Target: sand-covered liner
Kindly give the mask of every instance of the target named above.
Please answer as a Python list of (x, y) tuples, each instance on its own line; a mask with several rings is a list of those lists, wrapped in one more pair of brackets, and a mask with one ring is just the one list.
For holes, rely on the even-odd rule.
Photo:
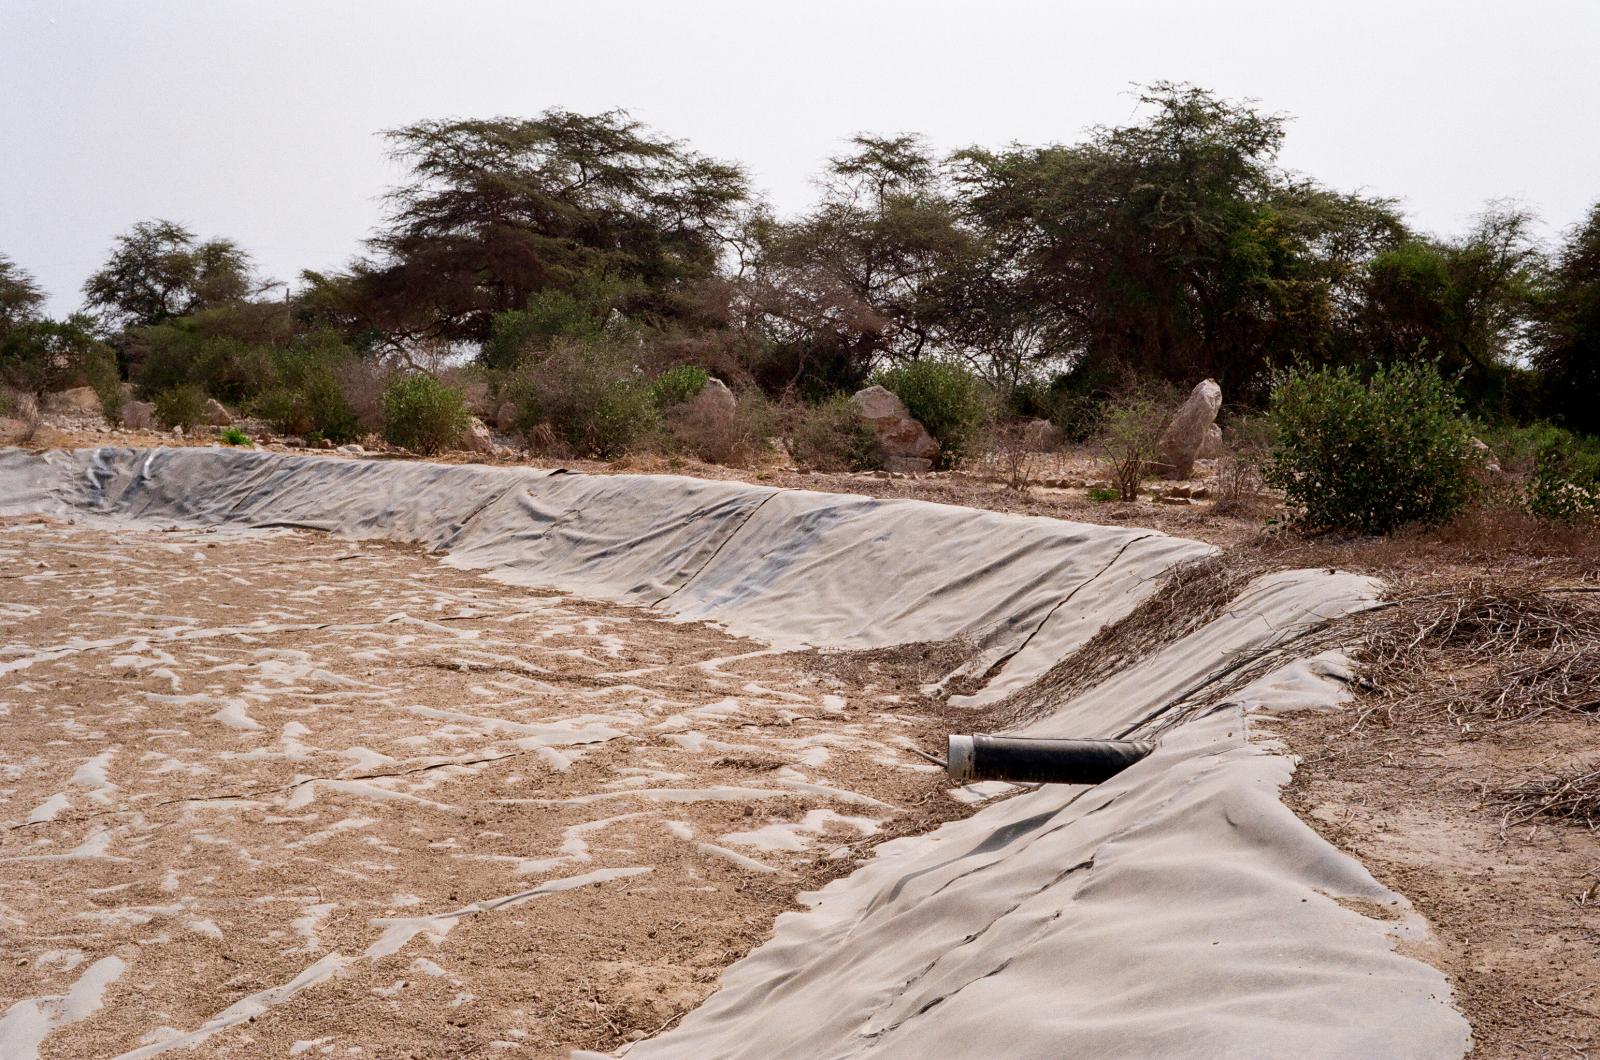
[[(812, 911), (781, 918), (775, 939), (729, 971), (719, 992), (675, 1030), (635, 1047), (639, 1055), (910, 1055), (1459, 1055), (1468, 1035), (1439, 972), (1395, 948), (1426, 933), (1401, 900), (1303, 826), (1276, 799), (1291, 763), (1249, 737), (1257, 709), (1325, 705), (1338, 696), (1332, 657), (1275, 673), (1166, 733), (1155, 756), (1097, 789), (1039, 788), (928, 835), (891, 844), (863, 869), (811, 897)], [(966, 637), (980, 645), (964, 676), (991, 678), (990, 698), (1025, 684), (1139, 602), (1171, 563), (1205, 554), (1207, 547), (1145, 531), (1071, 524), (962, 509), (657, 477), (590, 477), (511, 470), (281, 458), (216, 451), (94, 451), (40, 457), (0, 453), (0, 513), (43, 512), (123, 523), (258, 527), (290, 525), (422, 543), (498, 577), (705, 619), (770, 642), (855, 647)], [(1259, 580), (1219, 619), (1032, 724), (1032, 733), (1079, 736), (1158, 732), (1239, 662), (1372, 598), (1369, 581), (1328, 572), (1293, 572)]]

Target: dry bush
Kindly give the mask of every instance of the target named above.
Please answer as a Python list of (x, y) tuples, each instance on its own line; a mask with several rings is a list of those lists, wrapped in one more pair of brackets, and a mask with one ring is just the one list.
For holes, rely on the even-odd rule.
[(1125, 502), (1135, 501), (1143, 484), (1152, 474), (1159, 459), (1160, 440), (1174, 413), (1175, 405), (1166, 392), (1148, 387), (1138, 387), (1129, 390), (1106, 406), (1102, 411), (1096, 440), (1103, 457), (1107, 476), (1118, 493), (1119, 499)]
[(772, 440), (777, 431), (777, 413), (759, 392), (747, 391), (738, 395), (736, 407), (730, 412), (725, 406), (709, 401), (688, 400), (673, 407), (664, 415), (664, 428), (671, 448), (688, 453), (703, 461), (728, 466), (745, 466), (753, 463), (771, 449)]
[(866, 470), (882, 466), (882, 456), (875, 431), (848, 396), (840, 395), (818, 405), (792, 404), (782, 410), (783, 436), (788, 449), (798, 465), (809, 470), (828, 472)]
[(1493, 800), (1506, 808), (1506, 824), (1521, 824), (1539, 816), (1548, 817), (1583, 825), (1591, 831), (1600, 830), (1600, 769), (1581, 767), (1567, 769), (1550, 776), (1496, 789), (1492, 794)]
[(1035, 432), (1027, 422), (994, 423), (984, 432), (978, 457), (979, 468), (984, 476), (1003, 483), (1010, 489), (1024, 493), (1036, 478), (1040, 460)]
[(1250, 514), (1264, 507), (1265, 483), (1262, 476), (1262, 467), (1271, 448), (1272, 435), (1270, 422), (1263, 417), (1241, 417), (1230, 423), (1225, 432), (1226, 448), (1216, 466), (1214, 511), (1220, 514)]
[(390, 369), (367, 359), (346, 358), (333, 365), (332, 374), (355, 416), (362, 431), (367, 434), (380, 434), (383, 424), (383, 395), (392, 374)]
[(8, 426), (8, 433), (0, 439), (0, 443), (6, 444), (25, 445), (32, 441), (41, 426), (41, 414), (38, 401), (33, 394), (9, 388), (0, 390), (0, 419), (12, 421)]

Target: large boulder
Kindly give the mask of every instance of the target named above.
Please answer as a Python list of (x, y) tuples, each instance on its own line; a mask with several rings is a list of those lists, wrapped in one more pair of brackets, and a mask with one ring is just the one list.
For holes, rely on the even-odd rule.
[(851, 399), (876, 434), (883, 456), (885, 469), (893, 472), (918, 473), (930, 471), (939, 453), (938, 444), (918, 420), (913, 418), (897, 395), (880, 386), (873, 385), (858, 392)]
[(98, 415), (103, 411), (99, 396), (93, 388), (85, 386), (69, 389), (45, 395), (42, 407), (43, 412), (50, 415)]
[[(1160, 440), (1159, 457), (1165, 478), (1186, 479), (1191, 476), (1194, 464), (1207, 440), (1222, 403), (1222, 393), (1220, 387), (1214, 380), (1206, 379), (1196, 386), (1173, 419)], [(1220, 445), (1220, 432), (1217, 439)]]
[(1197, 459), (1216, 459), (1222, 456), (1224, 451), (1224, 441), (1221, 427), (1214, 423), (1207, 430), (1205, 437), (1197, 453)]
[(133, 430), (147, 430), (155, 427), (154, 403), (136, 400), (128, 400), (123, 406), (121, 413), (121, 422), (124, 427)]
[(471, 416), (458, 441), (458, 448), (464, 451), (493, 456), (496, 448), (495, 442), (489, 428), (477, 416)]
[(232, 423), (232, 416), (221, 403), (214, 398), (207, 398), (204, 408), (204, 422), (211, 426), (226, 426)]

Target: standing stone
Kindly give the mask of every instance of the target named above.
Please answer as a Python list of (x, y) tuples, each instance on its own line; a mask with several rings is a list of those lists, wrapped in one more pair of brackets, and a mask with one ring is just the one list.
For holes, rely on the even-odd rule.
[(853, 395), (851, 400), (874, 430), (883, 453), (885, 469), (892, 472), (919, 473), (931, 470), (939, 451), (938, 444), (920, 423), (912, 417), (898, 396), (876, 384)]
[(492, 455), (496, 447), (493, 437), (488, 427), (476, 416), (471, 416), (458, 441), (458, 448), (464, 451), (488, 455)]
[(1222, 430), (1219, 425), (1213, 423), (1207, 430), (1205, 438), (1197, 454), (1197, 459), (1216, 459), (1222, 456), (1224, 451), (1224, 446)]
[(1222, 394), (1219, 386), (1214, 380), (1206, 379), (1195, 387), (1163, 434), (1159, 446), (1160, 461), (1164, 467), (1164, 477), (1172, 479), (1187, 479), (1192, 473), (1194, 463), (1207, 439), (1222, 403)]
[(155, 425), (153, 403), (135, 400), (128, 400), (124, 405), (121, 411), (121, 419), (123, 426), (129, 429), (144, 430), (151, 429)]
[(222, 404), (214, 398), (207, 398), (204, 408), (204, 422), (211, 426), (228, 426), (232, 421), (231, 415)]

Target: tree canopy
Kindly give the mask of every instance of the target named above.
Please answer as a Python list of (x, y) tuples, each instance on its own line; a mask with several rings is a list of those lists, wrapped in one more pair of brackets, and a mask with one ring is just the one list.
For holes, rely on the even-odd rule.
[[(1600, 428), (1592, 400), (1600, 373), (1600, 205), (1553, 252), (1536, 238), (1534, 218), (1515, 203), (1492, 203), (1466, 232), (1445, 237), (1411, 230), (1392, 199), (1331, 189), (1280, 165), (1288, 119), (1190, 85), (1161, 82), (1140, 91), (1138, 116), (1122, 125), (1095, 127), (1075, 142), (937, 150), (916, 134), (856, 135), (822, 169), (812, 207), (783, 217), (752, 195), (745, 172), (642, 125), (623, 111), (420, 121), (385, 134), (408, 175), (389, 193), (387, 215), (346, 271), (305, 272), (292, 299), (266, 301), (242, 248), (165, 220), (142, 221), (117, 239), (109, 259), (83, 292), (125, 375), (147, 390), (197, 380), (220, 396), (243, 401), (272, 382), (282, 354), (316, 335), (315, 348), (415, 367), (473, 358), (491, 380), (550, 359), (593, 355), (624, 373), (689, 363), (773, 393), (820, 397), (859, 386), (876, 372), (929, 359), (970, 367), (1013, 409), (1033, 416), (1092, 396), (1127, 376), (1186, 386), (1211, 375), (1239, 402), (1260, 403), (1272, 372), (1285, 366), (1432, 362), (1476, 415), (1524, 419), (1545, 413), (1581, 431)], [(44, 297), (30, 275), (0, 256), (0, 335), (39, 320)]]
[(1591, 208), (1584, 222), (1574, 228), (1555, 258), (1544, 302), (1535, 325), (1535, 338), (1531, 355), (1532, 363), (1542, 372), (1546, 408), (1572, 429), (1600, 436), (1600, 202)]
[(629, 287), (628, 312), (652, 321), (673, 317), (687, 282), (714, 274), (748, 188), (742, 168), (706, 157), (650, 131), (620, 110), (588, 115), (553, 109), (534, 119), (428, 120), (388, 132), (394, 155), (411, 168), (411, 178), (389, 195), (390, 220), (369, 242), (374, 256), (358, 262), (345, 282), (350, 292), (325, 292), (327, 302), (365, 326), (402, 339), (481, 343), (492, 335), (494, 314), (522, 310), (535, 292), (568, 288), (592, 276), (623, 283)]
[(19, 325), (38, 318), (45, 296), (32, 276), (7, 256), (0, 254), (0, 339)]
[(83, 286), (87, 304), (108, 330), (161, 324), (182, 316), (244, 300), (254, 289), (250, 257), (234, 242), (225, 238), (199, 241), (193, 232), (180, 224), (160, 219), (137, 223), (130, 232), (117, 238), (111, 257)]

